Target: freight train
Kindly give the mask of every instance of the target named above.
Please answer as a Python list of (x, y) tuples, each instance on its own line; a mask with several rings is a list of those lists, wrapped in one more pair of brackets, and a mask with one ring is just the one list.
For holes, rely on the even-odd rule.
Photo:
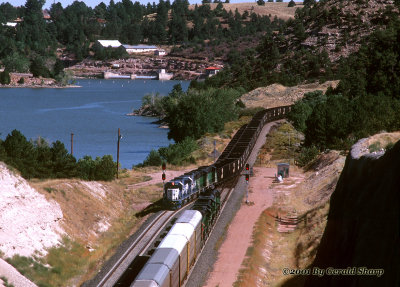
[(260, 111), (254, 115), (250, 123), (241, 127), (215, 163), (209, 166), (204, 166), (186, 173), (167, 182), (164, 187), (163, 198), (166, 208), (177, 209), (198, 197), (204, 191), (219, 185), (224, 182), (238, 175), (243, 168), (265, 123), (285, 118), (290, 111), (291, 106), (281, 106), (283, 107), (272, 108)]
[[(158, 246), (155, 251), (131, 285), (131, 287), (180, 287), (188, 275), (191, 267), (194, 263), (205, 241), (207, 233), (205, 232), (204, 225), (204, 221), (214, 221), (215, 218), (206, 219), (199, 210), (185, 210)], [(219, 211), (216, 210), (207, 214), (216, 216)]]
[(219, 158), (213, 165), (199, 168), (173, 179), (165, 184), (164, 195), (164, 202), (173, 208), (179, 208), (186, 203), (196, 199), (192, 209), (184, 211), (161, 242), (136, 278), (130, 287), (180, 287), (188, 275), (191, 267), (194, 263), (212, 228), (221, 209), (221, 203), (220, 192), (215, 187), (239, 174), (243, 168), (265, 123), (284, 118), (290, 111), (291, 106), (285, 106), (261, 111), (254, 116), (250, 123), (240, 128)]

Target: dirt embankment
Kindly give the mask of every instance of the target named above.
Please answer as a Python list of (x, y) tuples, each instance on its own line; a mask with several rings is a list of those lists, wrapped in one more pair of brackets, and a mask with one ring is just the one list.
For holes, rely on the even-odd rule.
[(242, 102), (249, 108), (258, 107), (269, 108), (281, 106), (294, 104), (298, 100), (302, 98), (306, 93), (315, 91), (319, 90), (325, 93), (329, 86), (330, 87), (334, 88), (338, 85), (339, 81), (328, 81), (322, 84), (315, 83), (301, 85), (290, 87), (286, 87), (282, 85), (278, 84), (273, 84), (269, 86), (265, 87), (261, 87), (251, 91), (245, 94), (241, 97)]
[(247, 256), (242, 263), (242, 268), (237, 277), (236, 286), (281, 286), (289, 278), (281, 273), (284, 268), (298, 269), (305, 268), (311, 263), (314, 257), (326, 224), (326, 216), (329, 209), (329, 200), (344, 165), (344, 157), (337, 152), (332, 151), (318, 157), (315, 162), (304, 171), (290, 166), (290, 178), (285, 178), (282, 183), (276, 182), (269, 186), (269, 191), (273, 197), (273, 204), (262, 213), (254, 227), (253, 232), (252, 244), (247, 251)]
[[(121, 172), (120, 179), (109, 182), (91, 182), (75, 179), (33, 180), (27, 181), (20, 176), (15, 171), (11, 171), (4, 163), (0, 163), (0, 256), (5, 259), (18, 255), (32, 258), (45, 266), (51, 266), (49, 262), (55, 255), (69, 258), (62, 247), (69, 240), (81, 246), (74, 259), (60, 267), (60, 274), (65, 274), (77, 258), (83, 258), (84, 262), (74, 274), (71, 282), (65, 282), (62, 286), (78, 285), (89, 278), (100, 266), (105, 259), (112, 255), (114, 249), (128, 236), (134, 232), (147, 217), (147, 214), (135, 215), (162, 197), (162, 184), (161, 175), (158, 170), (148, 168), (137, 171), (132, 170)], [(4, 276), (13, 286), (31, 286), (18, 283), (27, 280), (6, 262), (0, 261), (0, 277)], [(180, 175), (187, 170), (167, 170), (167, 179)], [(43, 279), (39, 269), (37, 276), (31, 272), (28, 277), (33, 281), (39, 284)], [(60, 247), (59, 252), (53, 249), (58, 246)], [(13, 260), (13, 264), (19, 261)], [(18, 268), (23, 266), (14, 266)]]
[(46, 253), (46, 248), (50, 247), (59, 243), (60, 237), (64, 232), (60, 224), (63, 218), (63, 214), (58, 203), (54, 201), (47, 201), (44, 195), (39, 193), (29, 185), (27, 181), (7, 168), (5, 164), (0, 161), (0, 180), (1, 184), (0, 201), (0, 251), (7, 257), (11, 257), (16, 254), (27, 256), (31, 256), (35, 251), (44, 254)]
[[(311, 276), (307, 278), (306, 286), (400, 286), (400, 280), (400, 180), (400, 141), (387, 151), (383, 149), (370, 154), (371, 142), (384, 141), (388, 138), (388, 134), (381, 134), (372, 138), (360, 140), (357, 144), (352, 147), (351, 153), (347, 156), (346, 163), (335, 191), (332, 196), (327, 225), (313, 266), (326, 271), (330, 267), (338, 269), (354, 268), (355, 274), (338, 276)], [(384, 274), (378, 273), (378, 270)]]

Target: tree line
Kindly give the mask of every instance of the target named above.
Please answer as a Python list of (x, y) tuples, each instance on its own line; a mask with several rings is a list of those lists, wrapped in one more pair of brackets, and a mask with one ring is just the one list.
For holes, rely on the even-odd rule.
[(319, 150), (330, 149), (347, 149), (358, 139), (383, 131), (391, 132), (400, 129), (400, 49), (398, 43), (400, 32), (400, 20), (395, 20), (384, 30), (378, 30), (365, 39), (359, 51), (344, 59), (340, 63), (337, 75), (340, 81), (335, 89), (330, 88), (324, 95), (321, 91), (307, 94), (294, 105), (290, 118), (296, 128), (305, 133), (305, 146), (316, 146)]
[(75, 157), (68, 153), (63, 143), (59, 141), (50, 144), (42, 138), (28, 141), (24, 135), (19, 130), (14, 130), (8, 135), (5, 140), (0, 140), (0, 160), (13, 167), (19, 170), (24, 178), (71, 178), (75, 177), (87, 180), (103, 180), (107, 181), (115, 178), (117, 165), (113, 160), (111, 155), (107, 155), (93, 159), (88, 155), (77, 161)]
[[(35, 76), (54, 77), (62, 78), (64, 62), (57, 60), (56, 54), (57, 48), (62, 47), (79, 61), (90, 56), (92, 50), (90, 45), (98, 39), (117, 39), (126, 44), (136, 44), (143, 43), (152, 44), (189, 45), (193, 43), (202, 43), (205, 39), (218, 42), (256, 34), (278, 26), (284, 21), (276, 19), (272, 22), (268, 16), (260, 16), (254, 13), (246, 11), (242, 14), (225, 10), (221, 2), (212, 10), (208, 4), (197, 6), (189, 10), (189, 2), (185, 0), (177, 0), (173, 2), (160, 0), (158, 4), (154, 3), (145, 5), (127, 0), (116, 3), (111, 0), (108, 6), (102, 2), (93, 8), (89, 7), (83, 2), (75, 1), (70, 5), (64, 8), (60, 2), (52, 4), (49, 10), (50, 22), (43, 19), (42, 10), (45, 0), (27, 0), (24, 6), (14, 7), (8, 3), (0, 4), (0, 23), (5, 23), (19, 18), (24, 20), (15, 27), (0, 25), (0, 39), (2, 43), (0, 50), (0, 59), (8, 72), (33, 72)], [(100, 57), (121, 57), (120, 52), (114, 55), (108, 51)]]
[(165, 161), (171, 164), (179, 165), (183, 163), (193, 163), (194, 160), (191, 154), (197, 147), (196, 140), (207, 133), (216, 133), (222, 131), (226, 122), (237, 119), (242, 109), (238, 100), (243, 91), (235, 89), (217, 89), (213, 88), (205, 89), (197, 89), (192, 85), (185, 93), (178, 83), (167, 96), (162, 97), (158, 95), (148, 95), (143, 98), (143, 106), (149, 106), (155, 114), (158, 114), (169, 127), (168, 138), (173, 139), (176, 143), (151, 152), (142, 165), (158, 165)]

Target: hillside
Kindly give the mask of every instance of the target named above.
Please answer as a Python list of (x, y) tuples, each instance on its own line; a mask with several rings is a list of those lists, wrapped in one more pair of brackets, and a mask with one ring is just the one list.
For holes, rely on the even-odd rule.
[[(75, 286), (89, 278), (113, 252), (116, 247), (139, 227), (150, 211), (139, 213), (161, 197), (161, 173), (150, 168), (139, 171), (128, 171), (121, 174), (119, 180), (108, 182), (87, 181), (76, 179), (34, 180), (27, 181), (0, 161), (0, 279), (4, 277), (15, 286), (35, 286), (20, 274), (22, 274), (39, 286)], [(184, 172), (167, 170), (167, 179), (183, 173)]]
[(300, 47), (320, 52), (325, 51), (328, 53), (330, 59), (334, 62), (357, 51), (361, 44), (362, 39), (376, 30), (385, 28), (393, 14), (398, 14), (399, 10), (394, 6), (393, 1), (387, 0), (363, 0), (359, 1), (343, 0), (331, 0), (329, 1), (318, 1), (312, 8), (304, 10), (298, 14), (304, 27), (305, 39), (299, 39), (299, 33), (296, 29), (296, 26), (288, 29), (286, 34), (288, 38), (288, 49), (298, 49), (300, 40)]
[(293, 104), (300, 99), (307, 93), (320, 90), (325, 93), (328, 87), (336, 87), (339, 81), (328, 81), (321, 84), (317, 83), (313, 83), (288, 87), (278, 84), (273, 84), (266, 87), (261, 87), (251, 91), (241, 96), (240, 100), (244, 103), (247, 108), (254, 108), (258, 107), (269, 108)]
[[(269, 16), (272, 20), (275, 16), (280, 19), (287, 20), (290, 18), (294, 18), (295, 13), (296, 9), (303, 7), (303, 2), (296, 2), (296, 6), (292, 7), (288, 7), (288, 2), (282, 2), (281, 3), (275, 2), (266, 2), (264, 6), (257, 5), (255, 2), (246, 2), (242, 3), (223, 3), (223, 8), (229, 12), (230, 10), (234, 13), (236, 8), (241, 15), (246, 11), (250, 14), (253, 12), (261, 16)], [(214, 3), (209, 3), (210, 7), (213, 11), (218, 4)], [(188, 9), (194, 9), (194, 5), (190, 5)]]
[[(331, 199), (331, 205), (328, 216), (328, 222), (317, 253), (313, 266), (323, 269), (330, 267), (339, 268), (355, 267), (355, 272), (360, 276), (309, 276), (305, 286), (400, 286), (400, 259), (399, 255), (400, 213), (399, 176), (400, 142), (396, 143), (393, 147), (386, 150), (382, 149), (371, 153), (371, 143), (384, 142), (392, 135), (381, 134), (371, 139), (363, 139), (353, 146), (351, 152), (347, 157), (346, 163)], [(394, 137), (399, 137), (399, 132)], [(381, 270), (380, 276), (377, 270)]]

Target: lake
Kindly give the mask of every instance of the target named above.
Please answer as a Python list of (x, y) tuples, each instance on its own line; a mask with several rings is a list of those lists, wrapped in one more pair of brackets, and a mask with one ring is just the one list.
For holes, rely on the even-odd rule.
[(50, 143), (58, 140), (62, 141), (69, 152), (71, 147), (71, 133), (74, 133), (73, 150), (73, 155), (78, 159), (86, 155), (94, 157), (111, 154), (116, 162), (117, 154), (117, 140), (118, 128), (120, 128), (122, 137), (120, 144), (120, 163), (123, 168), (130, 168), (134, 165), (142, 162), (151, 150), (166, 146), (174, 141), (167, 139), (168, 130), (151, 123), (158, 119), (126, 115), (141, 106), (141, 101), (143, 96), (150, 93), (167, 95), (175, 84), (180, 83), (185, 91), (189, 85), (190, 81), (123, 80), (116, 80), (80, 79), (75, 82), (80, 88), (53, 89), (47, 88), (0, 88), (0, 138), (4, 140), (9, 133), (14, 129), (21, 131), (28, 139), (44, 138)]

